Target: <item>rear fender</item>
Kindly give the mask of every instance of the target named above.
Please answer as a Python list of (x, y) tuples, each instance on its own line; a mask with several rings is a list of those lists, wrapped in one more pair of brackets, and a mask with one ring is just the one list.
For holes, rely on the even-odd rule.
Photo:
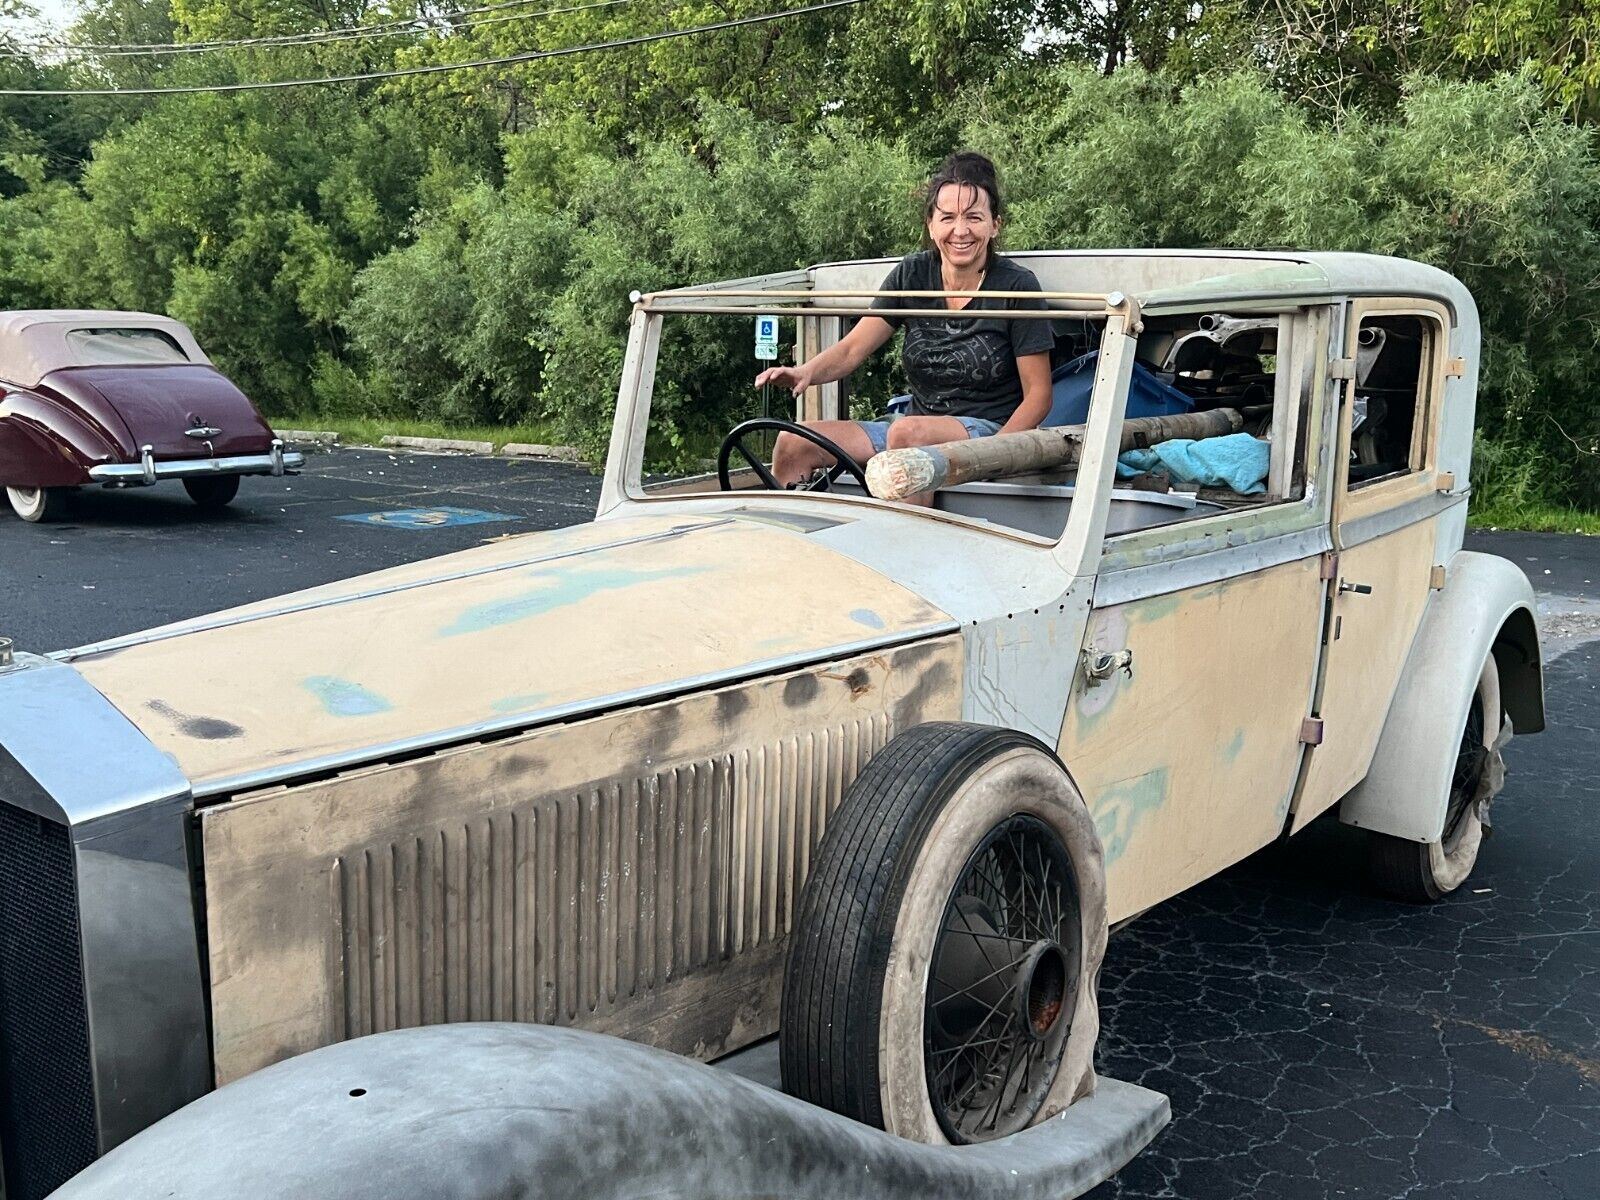
[(1534, 733), (1544, 728), (1543, 680), (1532, 587), (1519, 567), (1497, 556), (1461, 550), (1450, 561), (1445, 587), (1433, 596), (1408, 657), (1367, 777), (1341, 801), (1341, 821), (1423, 844), (1442, 837), (1451, 777), (1462, 727), (1485, 662), (1493, 653), (1499, 673), (1502, 701), (1516, 733)]
[(85, 418), (49, 400), (26, 391), (12, 391), (0, 398), (0, 486), (31, 487), (73, 486), (89, 482), (89, 466), (123, 459), (120, 450), (109, 441), (105, 433)]

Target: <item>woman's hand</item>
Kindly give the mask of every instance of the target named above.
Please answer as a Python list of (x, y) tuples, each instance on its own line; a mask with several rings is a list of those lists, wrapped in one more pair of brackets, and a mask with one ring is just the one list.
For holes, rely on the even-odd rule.
[(798, 396), (814, 384), (815, 359), (807, 363), (795, 366), (776, 366), (766, 369), (756, 377), (754, 386), (758, 388), (769, 385), (788, 387), (794, 395)]

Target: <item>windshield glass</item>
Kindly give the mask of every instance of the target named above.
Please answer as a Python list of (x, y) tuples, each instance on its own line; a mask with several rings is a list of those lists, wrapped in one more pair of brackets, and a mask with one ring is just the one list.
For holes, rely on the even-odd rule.
[(172, 336), (158, 330), (139, 328), (82, 328), (67, 331), (65, 340), (76, 365), (126, 365), (182, 363), (190, 361)]
[[(645, 449), (644, 478), (647, 489), (657, 490), (664, 484), (700, 478), (706, 490), (717, 490), (717, 458), (724, 439), (740, 423), (758, 418), (830, 417), (836, 414), (823, 411), (821, 396), (812, 395), (810, 411), (787, 387), (769, 385), (758, 390), (753, 384), (758, 374), (768, 367), (799, 362), (800, 317), (786, 315), (762, 317), (763, 327), (751, 316), (670, 314), (664, 318)], [(864, 421), (883, 417), (893, 397), (908, 392), (901, 364), (897, 338), (837, 386), (842, 416)], [(776, 433), (769, 430), (750, 433), (742, 441), (765, 465), (771, 463)], [(731, 458), (732, 469), (748, 471), (748, 464), (736, 451)], [(852, 328), (856, 318), (841, 318), (839, 336)], [(777, 338), (755, 342), (757, 332), (776, 332)]]

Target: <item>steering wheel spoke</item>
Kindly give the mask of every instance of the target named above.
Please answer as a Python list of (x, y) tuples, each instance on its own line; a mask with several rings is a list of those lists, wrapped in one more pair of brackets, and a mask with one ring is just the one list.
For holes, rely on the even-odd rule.
[(834, 459), (834, 464), (824, 472), (821, 485), (805, 490), (824, 490), (842, 475), (848, 473), (864, 491), (868, 491), (863, 466), (829, 438), (815, 430), (797, 422), (776, 418), (755, 418), (741, 423), (733, 428), (724, 439), (719, 450), (717, 466), (719, 484), (722, 491), (734, 491), (729, 468), (732, 456), (736, 451), (768, 490), (784, 490), (782, 486), (759, 456), (751, 451), (742, 440), (749, 434), (762, 431), (773, 431), (793, 434), (823, 450)]

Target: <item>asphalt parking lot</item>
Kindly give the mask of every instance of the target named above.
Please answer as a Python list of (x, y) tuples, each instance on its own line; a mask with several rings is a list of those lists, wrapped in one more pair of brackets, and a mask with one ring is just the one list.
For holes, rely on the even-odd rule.
[[(1102, 979), (1101, 1071), (1169, 1093), (1175, 1120), (1154, 1144), (1096, 1198), (1365, 1198), (1594, 1200), (1600, 1190), (1600, 787), (1600, 538), (1474, 534), (1470, 546), (1515, 558), (1539, 588), (1547, 638), (1549, 730), (1511, 743), (1508, 782), (1477, 871), (1462, 892), (1429, 909), (1387, 902), (1364, 890), (1359, 834), (1326, 821), (1150, 912), (1112, 940)], [(346, 451), (316, 456), (299, 479), (246, 481), (235, 508), (220, 519), (201, 517), (178, 489), (80, 494), (66, 522), (46, 527), (0, 519), (0, 631), (34, 652), (76, 645), (520, 532), (581, 522), (591, 515), (599, 482), (584, 469), (559, 464)]]

